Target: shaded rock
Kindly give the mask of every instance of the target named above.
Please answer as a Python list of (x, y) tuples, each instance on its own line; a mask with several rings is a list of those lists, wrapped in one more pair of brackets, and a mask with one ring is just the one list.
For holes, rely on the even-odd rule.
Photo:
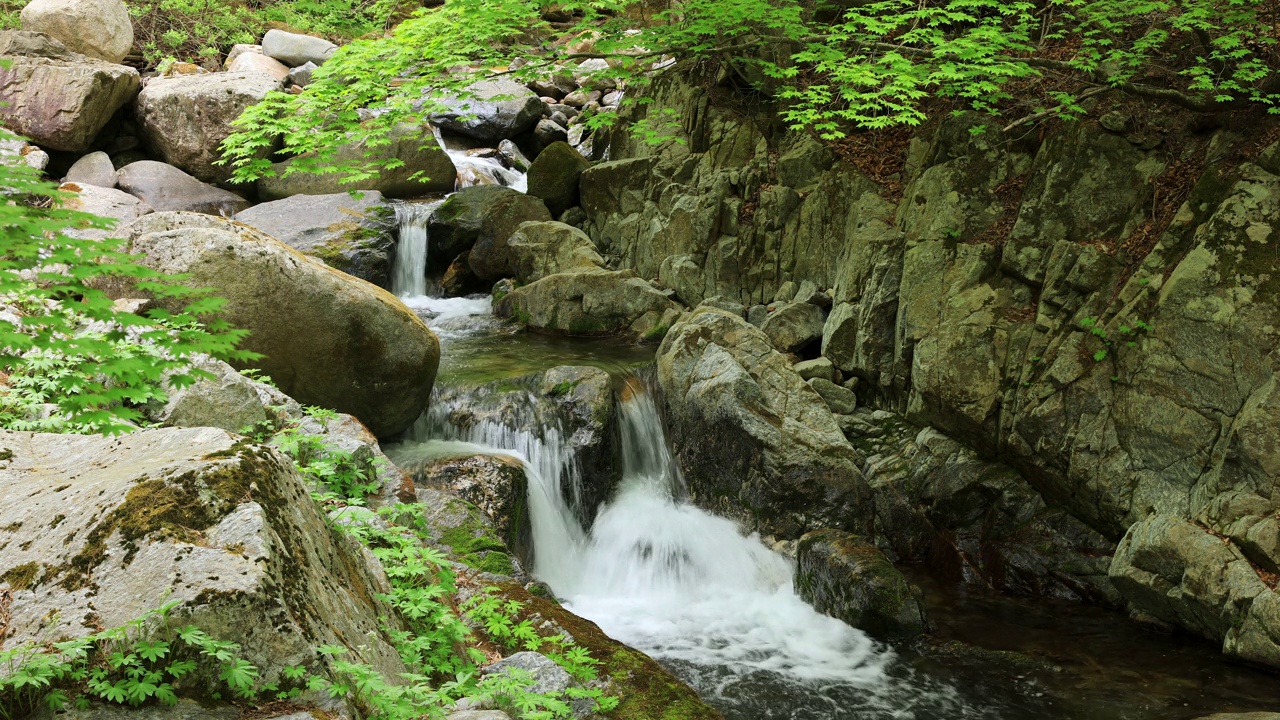
[(300, 66), (287, 70), (287, 76), (288, 82), (301, 87), (305, 87), (311, 83), (314, 70), (319, 66), (312, 62), (308, 62)]
[(512, 141), (508, 139), (504, 139), (499, 144), (497, 149), (500, 157), (506, 165), (512, 169), (522, 172), (528, 172), (530, 168), (531, 163), (517, 145)]
[(81, 185), (91, 185), (106, 188), (115, 188), (117, 183), (117, 174), (109, 156), (103, 152), (93, 152), (82, 157), (74, 163), (65, 176), (64, 181)]
[(449, 260), (469, 251), (475, 243), (486, 215), (498, 200), (518, 194), (517, 190), (495, 185), (465, 187), (446, 199), (431, 215), (428, 226), (431, 248), (428, 258), (428, 271), (440, 271)]
[(917, 636), (928, 630), (924, 612), (912, 587), (878, 548), (856, 535), (831, 529), (822, 529), (804, 534), (798, 545), (795, 584), (799, 596), (820, 611), (880, 639), (903, 640)]
[(66, 234), (72, 237), (87, 239), (99, 239), (119, 236), (116, 231), (140, 217), (153, 211), (152, 207), (134, 196), (119, 190), (91, 185), (79, 185), (72, 183), (64, 183), (59, 189), (71, 193), (65, 203), (65, 207), (116, 220), (115, 228), (106, 229), (95, 229), (87, 228), (65, 230)]
[(589, 167), (590, 163), (565, 142), (554, 142), (545, 148), (537, 157), (530, 167), (528, 173), (528, 193), (543, 200), (553, 216), (558, 217), (568, 209), (578, 204), (579, 196), (579, 179), (583, 171)]
[(700, 305), (706, 297), (706, 282), (703, 270), (690, 255), (671, 255), (664, 259), (659, 269), (658, 281), (664, 286), (672, 289), (681, 300), (691, 306)]
[(554, 144), (567, 141), (568, 137), (568, 132), (566, 128), (551, 118), (543, 118), (537, 122), (533, 134), (535, 149), (542, 150)]
[(33, 0), (20, 11), (22, 30), (43, 33), (61, 43), (73, 52), (111, 63), (121, 63), (132, 47), (134, 35), (129, 13), (124, 3), (119, 0)]
[[(508, 241), (522, 223), (531, 221), (544, 222), (554, 219), (540, 199), (519, 193), (512, 193), (480, 198), (484, 211), (469, 258), (470, 266), (479, 278), (491, 281), (515, 275), (511, 252)], [(463, 209), (464, 214), (469, 214), (468, 209)]]
[(769, 337), (775, 348), (783, 352), (798, 352), (823, 337), (824, 320), (821, 308), (806, 302), (793, 302), (782, 306), (767, 316), (759, 328)]
[(84, 152), (116, 112), (138, 92), (140, 79), (136, 70), (74, 53), (47, 36), (34, 33), (9, 31), (0, 34), (0, 57), (4, 57), (9, 65), (0, 68), (0, 120), (6, 128), (46, 148), (72, 152)]
[(470, 267), (468, 251), (457, 256), (445, 271), (440, 282), (441, 289), (447, 297), (457, 297), (475, 294), (481, 294), (489, 291), (489, 284), (477, 277)]
[[(230, 176), (234, 168), (214, 164), (222, 159), (220, 145), (233, 131), (231, 124), (248, 107), (262, 100), (268, 92), (281, 89), (282, 78), (259, 72), (227, 72), (152, 78), (137, 97), (136, 113), (143, 136), (150, 147), (164, 161), (205, 182), (224, 183)], [(253, 58), (254, 54), (244, 53), (238, 60)], [(262, 148), (261, 156), (268, 154), (271, 148)]]
[(747, 309), (747, 313), (746, 317), (751, 325), (761, 327), (768, 316), (768, 308), (764, 305), (753, 305)]
[(356, 416), (379, 437), (391, 436), (407, 428), (425, 409), (439, 360), (439, 342), (414, 313), (386, 291), (335, 270), (246, 225), (192, 213), (159, 213), (144, 217), (127, 228), (134, 252), (143, 254), (147, 265), (167, 273), (188, 273), (193, 287), (218, 287), (218, 295), (227, 300), (222, 316), (233, 325), (251, 331), (242, 347), (266, 356), (254, 365), (271, 377), (283, 392), (305, 404), (331, 408)]
[[(391, 132), (391, 144), (374, 149), (366, 158), (366, 148), (359, 141), (340, 147), (334, 161), (358, 163), (398, 160), (404, 164), (391, 170), (381, 169), (371, 177), (351, 183), (341, 183), (342, 173), (315, 174), (300, 172), (284, 175), (298, 160), (292, 159), (273, 164), (274, 176), (257, 180), (257, 190), (263, 200), (274, 200), (300, 194), (320, 195), (359, 190), (377, 190), (387, 197), (400, 198), (418, 197), (434, 192), (451, 192), (456, 185), (457, 170), (449, 156), (442, 150), (429, 128), (403, 125)], [(426, 180), (413, 179), (414, 174), (422, 172)]]
[(117, 170), (118, 188), (140, 199), (159, 212), (172, 211), (186, 211), (228, 217), (249, 207), (250, 203), (239, 195), (202, 182), (173, 166), (161, 162), (146, 160), (132, 163)]
[(0, 444), (10, 456), (0, 473), (9, 492), (0, 501), (0, 516), (6, 529), (0, 561), (0, 575), (11, 577), (13, 568), (37, 564), (40, 569), (12, 591), (8, 643), (85, 635), (97, 626), (119, 627), (167, 601), (182, 602), (169, 621), (195, 625), (216, 638), (241, 644), (240, 656), (259, 668), (265, 681), (274, 681), (284, 667), (302, 664), (322, 672), (327, 662), (314, 648), (324, 644), (337, 644), (383, 673), (404, 672), (404, 667), (378, 622), (391, 610), (374, 598), (390, 588), (354, 545), (328, 527), (291, 460), (220, 429), (144, 429), (119, 437), (0, 433)]
[(813, 527), (832, 526), (863, 532), (869, 530), (872, 503), (870, 490), (860, 471), (861, 459), (845, 439), (821, 396), (802, 379), (785, 356), (775, 351), (766, 335), (737, 316), (700, 307), (673, 326), (657, 352), (658, 378), (666, 406), (675, 457), (697, 502), (784, 538), (796, 538)]
[(225, 72), (234, 74), (245, 73), (265, 74), (278, 81), (292, 80), (292, 73), (289, 67), (274, 59), (264, 55), (259, 47), (256, 51), (249, 51), (241, 52), (233, 58), (229, 57), (224, 67)]
[[(180, 698), (173, 707), (161, 706), (137, 708), (105, 703), (94, 703), (84, 709), (69, 707), (58, 713), (43, 708), (33, 716), (33, 720), (238, 720), (240, 712), (234, 705), (207, 706), (190, 699)], [(305, 717), (310, 720), (309, 714)]]
[(808, 380), (819, 378), (835, 383), (838, 379), (838, 372), (827, 358), (817, 358), (817, 359), (796, 363), (794, 367), (796, 371), (803, 379)]
[(821, 397), (833, 413), (844, 415), (850, 414), (857, 408), (857, 399), (855, 394), (850, 390), (840, 386), (828, 379), (820, 377), (813, 377), (807, 381)]
[(494, 311), (496, 316), (516, 319), (532, 329), (576, 336), (624, 334), (642, 340), (659, 340), (679, 315), (679, 307), (662, 293), (631, 273), (593, 269), (551, 275), (517, 288), (495, 302)]
[(363, 191), (359, 200), (348, 193), (321, 195), (298, 195), (284, 199), (260, 204), (242, 211), (234, 219), (251, 226), (308, 255), (318, 258), (331, 267), (384, 288), (389, 288), (396, 243), (395, 211), (378, 191)]
[(522, 222), (508, 241), (514, 275), (521, 283), (529, 283), (554, 274), (592, 268), (602, 268), (604, 263), (590, 239), (580, 230), (561, 222)]
[(336, 45), (322, 38), (272, 29), (265, 34), (262, 43), (262, 53), (292, 68), (311, 62), (321, 66), (337, 49)]
[(510, 716), (503, 712), (494, 710), (468, 710), (454, 713), (452, 713), (446, 716), (446, 720), (511, 720)]
[(483, 81), (467, 88), (467, 94), (461, 97), (447, 97), (434, 99), (446, 109), (432, 112), (431, 121), (439, 127), (483, 141), (495, 143), (503, 139), (514, 138), (532, 129), (541, 117), (544, 105), (538, 96), (521, 84), (505, 79)]

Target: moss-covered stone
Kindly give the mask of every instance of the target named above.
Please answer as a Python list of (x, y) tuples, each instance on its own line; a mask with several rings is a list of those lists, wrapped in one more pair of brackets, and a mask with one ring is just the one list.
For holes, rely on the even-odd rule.
[(798, 543), (795, 583), (798, 594), (817, 609), (879, 638), (897, 640), (913, 638), (927, 630), (924, 614), (913, 588), (879, 549), (853, 534), (830, 529), (808, 532)]

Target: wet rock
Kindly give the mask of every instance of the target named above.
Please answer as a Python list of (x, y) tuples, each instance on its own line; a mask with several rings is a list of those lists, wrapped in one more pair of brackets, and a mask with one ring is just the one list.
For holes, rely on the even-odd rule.
[(471, 269), (469, 261), (470, 250), (457, 256), (445, 271), (440, 282), (441, 289), (447, 297), (460, 297), (469, 295), (485, 293), (491, 288), (486, 282), (477, 277)]
[[(230, 166), (214, 164), (222, 159), (220, 145), (233, 131), (231, 124), (248, 107), (262, 100), (268, 92), (282, 89), (282, 78), (259, 72), (227, 72), (152, 78), (137, 97), (136, 113), (143, 136), (160, 159), (205, 182), (222, 183), (227, 181), (233, 170)], [(262, 157), (270, 152), (270, 148), (262, 148)], [(251, 58), (252, 54), (243, 54), (240, 58)]]
[(641, 341), (655, 341), (661, 338), (679, 315), (679, 307), (662, 293), (630, 272), (616, 272), (600, 269), (589, 269), (550, 275), (530, 284), (519, 287), (496, 302), (493, 312), (500, 317), (516, 319), (532, 329), (574, 336), (625, 335)]
[(0, 514), (6, 531), (0, 556), (0, 575), (12, 578), (14, 568), (33, 566), (40, 568), (12, 590), (8, 642), (82, 636), (98, 626), (117, 627), (168, 601), (182, 602), (170, 622), (196, 625), (216, 638), (241, 644), (240, 656), (255, 665), (270, 682), (286, 667), (301, 664), (323, 671), (326, 662), (314, 649), (321, 644), (337, 644), (383, 673), (404, 672), (404, 665), (380, 628), (390, 609), (374, 598), (390, 589), (356, 547), (328, 527), (291, 460), (220, 429), (144, 429), (119, 437), (0, 433), (9, 460), (0, 472), (12, 493), (0, 500)]
[(357, 417), (381, 438), (404, 431), (425, 409), (439, 360), (439, 342), (415, 314), (388, 292), (339, 272), (246, 225), (192, 213), (157, 213), (140, 219), (126, 229), (134, 251), (143, 255), (147, 265), (167, 273), (188, 273), (194, 287), (217, 287), (219, 296), (227, 300), (222, 316), (234, 326), (251, 331), (242, 347), (266, 356), (254, 365), (271, 377), (285, 393), (305, 404), (331, 408)]
[(798, 545), (795, 584), (799, 596), (820, 611), (858, 628), (879, 639), (904, 640), (918, 636), (928, 630), (925, 615), (913, 588), (878, 548), (856, 535), (831, 529), (822, 529), (804, 534)]
[(528, 193), (543, 200), (553, 216), (558, 217), (571, 207), (576, 206), (579, 200), (579, 179), (583, 171), (589, 167), (590, 163), (565, 142), (552, 142), (540, 153), (530, 167), (528, 173)]
[(844, 415), (852, 414), (857, 406), (856, 395), (850, 390), (840, 386), (829, 380), (821, 377), (814, 377), (808, 380), (809, 385), (821, 396), (833, 413)]
[(782, 352), (798, 352), (820, 339), (823, 334), (824, 320), (821, 308), (806, 302), (793, 302), (782, 306), (767, 316), (759, 328), (769, 337), (775, 348)]
[(464, 96), (439, 98), (435, 101), (443, 105), (448, 109), (432, 112), (431, 121), (439, 127), (486, 142), (496, 143), (501, 140), (516, 137), (532, 129), (541, 117), (544, 106), (538, 95), (523, 86), (508, 79), (481, 82), (469, 87)]
[(20, 11), (22, 30), (43, 33), (61, 43), (73, 52), (111, 63), (121, 63), (132, 47), (134, 36), (128, 10), (121, 0), (33, 0)]
[(603, 268), (604, 262), (589, 237), (579, 229), (557, 222), (522, 222), (508, 241), (514, 275), (520, 282), (527, 284), (555, 274), (582, 270)]
[[(258, 195), (264, 200), (274, 200), (301, 194), (320, 195), (363, 190), (375, 190), (391, 198), (415, 198), (434, 192), (452, 192), (456, 184), (457, 170), (452, 161), (439, 145), (430, 129), (425, 126), (402, 125), (391, 131), (390, 144), (369, 150), (358, 140), (337, 150), (335, 161), (358, 163), (397, 160), (404, 164), (396, 168), (380, 170), (372, 177), (350, 183), (341, 183), (342, 173), (316, 174), (297, 172), (286, 177), (282, 175), (296, 160), (292, 159), (272, 165), (274, 176), (257, 180)], [(422, 173), (423, 178), (413, 178), (418, 173)]]
[(250, 203), (239, 195), (202, 182), (173, 166), (161, 162), (145, 160), (132, 163), (119, 169), (117, 185), (120, 189), (142, 200), (158, 212), (175, 211), (185, 211), (229, 217), (249, 207)]
[(309, 62), (321, 65), (337, 50), (337, 46), (322, 38), (272, 29), (265, 34), (262, 43), (262, 51), (265, 55), (278, 61), (289, 67), (297, 67)]
[(152, 207), (134, 196), (119, 190), (91, 185), (80, 185), (72, 183), (64, 183), (59, 188), (69, 194), (65, 202), (64, 207), (115, 220), (115, 227), (100, 229), (70, 229), (65, 231), (68, 236), (86, 239), (100, 239), (118, 236), (116, 230), (153, 211)]
[(74, 163), (65, 176), (64, 181), (81, 185), (91, 185), (106, 188), (115, 188), (117, 183), (117, 176), (116, 171), (108, 155), (103, 152), (94, 152), (82, 157)]
[[(433, 486), (417, 486), (416, 491), (417, 500), (421, 505), (421, 520), (434, 544), (454, 556), (462, 564), (488, 574), (506, 577), (523, 575), (512, 551), (488, 515), (479, 508), (449, 492)], [(522, 469), (518, 476), (509, 471), (499, 477), (511, 479), (517, 489), (523, 487), (524, 475)], [(519, 529), (526, 518), (516, 514), (509, 519), (513, 528)], [(521, 496), (513, 499), (522, 510), (525, 499)], [(459, 472), (474, 474), (475, 467)]]
[(519, 194), (515, 189), (493, 185), (465, 187), (446, 199), (431, 215), (428, 226), (431, 248), (428, 258), (428, 271), (440, 271), (450, 259), (470, 251), (480, 233), (481, 226), (490, 210), (499, 200)]
[(522, 172), (528, 172), (532, 164), (517, 145), (509, 139), (505, 139), (498, 144), (498, 155), (509, 168)]
[(821, 397), (802, 379), (785, 356), (775, 351), (766, 335), (737, 316), (700, 307), (673, 327), (657, 352), (658, 378), (666, 405), (675, 455), (695, 501), (783, 538), (795, 538), (814, 527), (831, 526), (862, 532), (868, 530), (872, 497), (860, 470), (861, 459), (844, 437)]
[(299, 195), (276, 201), (262, 203), (237, 214), (235, 220), (251, 226), (306, 254), (319, 259), (331, 267), (386, 289), (390, 287), (392, 266), (396, 245), (395, 211), (378, 191), (363, 191), (358, 200), (349, 193), (321, 195)]
[(0, 33), (0, 55), (8, 64), (0, 70), (0, 124), (45, 148), (73, 152), (84, 152), (116, 112), (138, 92), (140, 80), (137, 70), (75, 53), (45, 35), (30, 32), (9, 31)]
[(545, 204), (538, 198), (520, 193), (515, 192), (486, 199), (484, 212), (469, 259), (470, 266), (478, 277), (491, 281), (515, 275), (512, 255), (508, 242), (521, 224), (532, 221), (545, 222), (553, 219)]
[(504, 543), (522, 557), (529, 551), (531, 542), (528, 513), (526, 507), (527, 482), (523, 465), (517, 459), (488, 455), (475, 455), (458, 457), (428, 458), (419, 461), (409, 456), (401, 455), (396, 457), (400, 465), (413, 479), (416, 487), (428, 487), (446, 491), (473, 505), (485, 514)]

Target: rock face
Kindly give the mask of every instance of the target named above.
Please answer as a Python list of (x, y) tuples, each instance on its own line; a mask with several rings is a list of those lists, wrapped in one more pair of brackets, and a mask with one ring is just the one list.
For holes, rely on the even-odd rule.
[[(390, 144), (373, 150), (371, 157), (365, 158), (367, 150), (360, 142), (354, 142), (338, 150), (336, 160), (342, 162), (382, 161), (396, 159), (404, 164), (392, 170), (381, 170), (372, 177), (352, 183), (340, 183), (342, 174), (284, 174), (295, 161), (289, 160), (273, 165), (277, 176), (261, 178), (256, 185), (261, 199), (274, 200), (301, 194), (321, 195), (358, 190), (377, 190), (387, 197), (402, 198), (418, 197), (434, 192), (450, 192), (455, 188), (457, 171), (451, 159), (439, 146), (429, 128), (403, 126), (393, 131)], [(415, 173), (425, 174), (425, 180), (412, 179)]]
[(220, 145), (232, 132), (231, 122), (238, 118), (246, 108), (263, 99), (269, 91), (282, 89), (282, 79), (258, 72), (227, 72), (159, 77), (151, 80), (137, 97), (136, 113), (145, 141), (162, 160), (181, 169), (204, 182), (223, 183), (230, 177), (233, 168), (213, 164), (221, 159)]
[(866, 533), (872, 510), (871, 492), (859, 469), (860, 459), (843, 435), (820, 396), (799, 377), (785, 356), (773, 349), (766, 335), (737, 316), (702, 306), (672, 328), (657, 351), (658, 381), (666, 405), (675, 455), (695, 500), (783, 538), (795, 538), (822, 525)]
[(478, 83), (468, 88), (466, 96), (437, 99), (448, 109), (432, 113), (431, 121), (439, 127), (483, 141), (495, 143), (503, 139), (515, 137), (531, 129), (543, 115), (543, 104), (537, 95), (522, 85), (506, 78)]
[(137, 93), (141, 81), (136, 70), (72, 52), (56, 41), (37, 33), (8, 31), (0, 34), (0, 56), (9, 64), (0, 70), (0, 122), (7, 128), (46, 148), (74, 152), (84, 152), (115, 113)]
[(511, 266), (517, 279), (523, 283), (530, 283), (555, 274), (595, 268), (603, 268), (604, 264), (589, 237), (579, 229), (559, 222), (527, 222), (519, 225), (507, 243), (511, 257)]
[(132, 47), (134, 35), (128, 11), (124, 3), (119, 0), (34, 0), (23, 8), (20, 14), (22, 30), (43, 33), (63, 44), (71, 51), (110, 63), (121, 63)]
[(336, 45), (322, 38), (272, 29), (265, 34), (262, 43), (262, 51), (264, 55), (277, 60), (290, 67), (297, 67), (309, 62), (321, 65), (338, 49)]
[(118, 438), (0, 432), (6, 459), (0, 463), (0, 478), (9, 490), (0, 501), (0, 573), (12, 594), (7, 642), (16, 643), (55, 636), (74, 637), (97, 625), (118, 627), (167, 601), (182, 601), (174, 620), (198, 625), (212, 636), (241, 644), (243, 656), (272, 679), (286, 666), (301, 664), (321, 669), (325, 662), (314, 650), (320, 644), (335, 643), (384, 672), (404, 672), (397, 654), (380, 629), (379, 617), (389, 613), (373, 596), (388, 591), (385, 579), (375, 576), (356, 547), (329, 529), (292, 462), (268, 449), (214, 428), (141, 430)]
[(512, 253), (507, 243), (520, 225), (526, 222), (545, 222), (553, 219), (543, 202), (538, 198), (518, 193), (499, 195), (487, 204), (469, 258), (470, 267), (480, 279), (491, 281), (513, 276), (516, 272), (512, 262)]
[(120, 189), (140, 199), (157, 211), (185, 211), (229, 217), (250, 206), (250, 202), (238, 195), (202, 182), (173, 166), (155, 161), (144, 160), (132, 163), (119, 169), (117, 173), (117, 182)]
[(828, 529), (806, 533), (798, 543), (795, 583), (799, 596), (820, 611), (883, 640), (906, 640), (922, 634), (927, 628), (924, 612), (910, 585), (878, 548), (856, 535)]
[(554, 217), (560, 217), (566, 210), (577, 205), (579, 201), (579, 180), (582, 173), (591, 165), (583, 156), (563, 141), (551, 144), (538, 155), (528, 170), (528, 193), (543, 200)]
[(278, 384), (282, 391), (302, 403), (327, 407), (356, 416), (381, 438), (405, 430), (425, 409), (439, 360), (439, 342), (416, 315), (386, 291), (332, 269), (247, 226), (195, 213), (158, 213), (139, 220), (127, 229), (134, 252), (144, 255), (149, 266), (168, 273), (189, 273), (191, 286), (217, 288), (217, 295), (227, 300), (223, 315), (232, 325), (251, 331), (242, 347), (266, 356), (255, 364)]
[(550, 275), (530, 284), (519, 287), (496, 301), (494, 311), (496, 316), (516, 319), (532, 329), (571, 336), (622, 335), (645, 341), (658, 341), (679, 315), (679, 307), (662, 293), (629, 272), (619, 272), (600, 269), (589, 269)]
[(389, 288), (396, 244), (395, 233), (395, 212), (378, 191), (364, 191), (358, 200), (347, 193), (320, 195), (299, 195), (281, 200), (260, 204), (236, 214), (235, 220), (253, 227), (304, 253), (320, 259), (331, 267), (384, 288)]

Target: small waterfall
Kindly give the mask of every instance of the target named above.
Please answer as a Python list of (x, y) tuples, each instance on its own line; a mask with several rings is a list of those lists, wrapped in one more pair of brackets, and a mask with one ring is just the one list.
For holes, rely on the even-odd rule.
[(432, 214), (439, 203), (398, 203), (396, 207), (399, 240), (397, 246), (392, 281), (392, 293), (399, 297), (404, 298), (427, 296), (428, 292), (426, 273), (426, 266), (429, 249), (429, 234), (428, 225)]
[(499, 185), (511, 188), (523, 193), (527, 191), (527, 179), (525, 173), (508, 168), (496, 157), (485, 157), (472, 154), (466, 149), (450, 148), (437, 128), (436, 133), (437, 141), (453, 161), (458, 173), (457, 189), (478, 185)]

